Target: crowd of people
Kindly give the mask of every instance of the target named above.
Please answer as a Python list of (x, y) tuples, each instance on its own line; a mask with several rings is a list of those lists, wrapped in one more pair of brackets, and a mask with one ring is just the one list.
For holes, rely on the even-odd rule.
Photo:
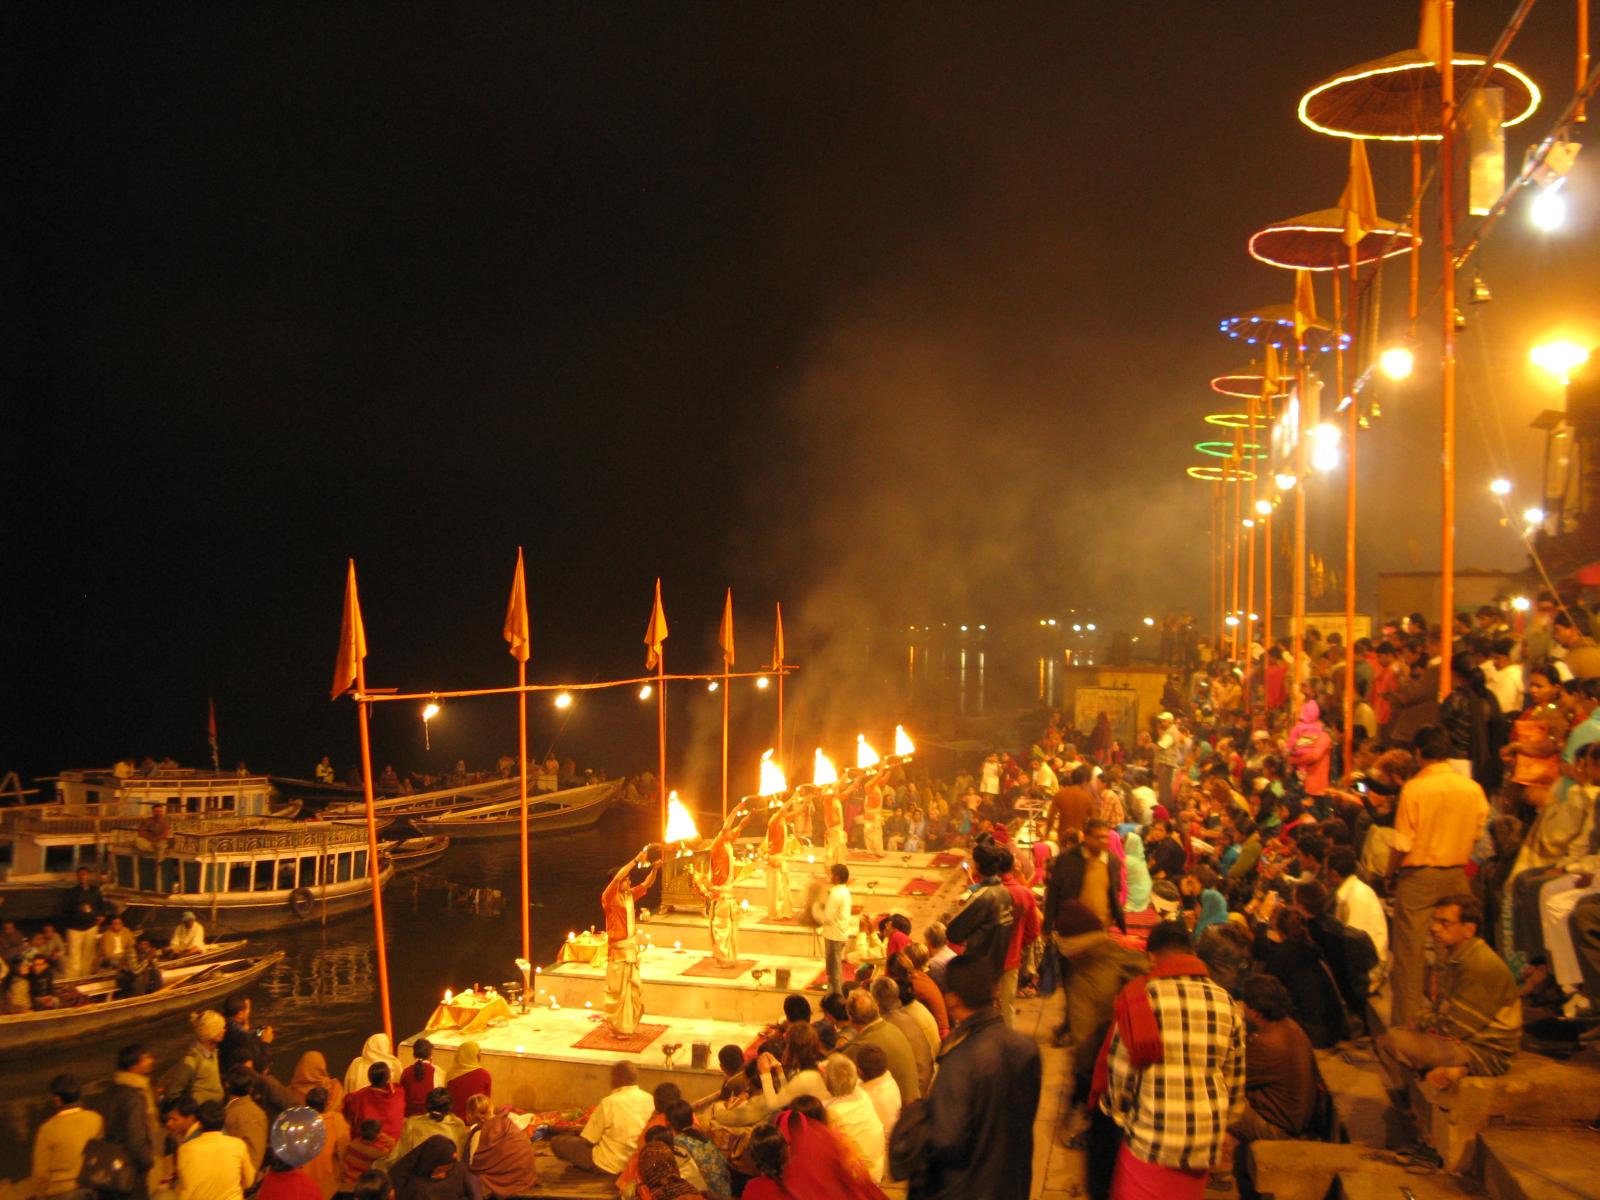
[[(1600, 985), (1600, 657), (1584, 609), (1544, 594), (1516, 632), (1495, 609), (1462, 616), (1446, 663), (1439, 634), (1413, 616), (1359, 642), (1351, 755), (1343, 754), (1343, 646), (1307, 631), (1305, 680), (1296, 688), (1290, 646), (1252, 646), (1244, 661), (1210, 660), (1170, 679), (1162, 711), (1125, 746), (1105, 718), (1077, 731), (1052, 712), (1028, 751), (992, 752), (947, 783), (907, 766), (880, 772), (809, 814), (829, 872), (815, 911), (827, 978), (820, 998), (797, 992), (751, 1044), (721, 1047), (721, 1086), (697, 1098), (668, 1083), (646, 1092), (625, 1058), (582, 1123), (548, 1125), (493, 1104), (493, 1082), (470, 1041), (443, 1075), (424, 1040), (403, 1069), (382, 1034), (336, 1079), (319, 1053), (303, 1056), (286, 1085), (272, 1075), (270, 1029), (254, 1029), (245, 999), (196, 1019), (194, 1044), (164, 1076), (137, 1045), (120, 1051), (112, 1083), (90, 1108), (70, 1077), (52, 1083), (57, 1111), (38, 1133), (33, 1174), (14, 1194), (62, 1197), (80, 1188), (97, 1141), (125, 1146), (140, 1166), (139, 1199), (234, 1200), (251, 1187), (374, 1200), (463, 1200), (537, 1194), (537, 1142), (573, 1169), (614, 1180), (621, 1195), (643, 1197), (879, 1197), (886, 1181), (904, 1180), (913, 1199), (1029, 1196), (1043, 1067), (1038, 1042), (1015, 1028), (1019, 998), (1049, 997), (1045, 1037), (1070, 1050), (1058, 1137), (1086, 1152), (1090, 1196), (1192, 1198), (1237, 1170), (1256, 1141), (1326, 1137), (1331, 1116), (1315, 1053), (1375, 1032), (1373, 1062), (1400, 1111), (1419, 1076), (1438, 1089), (1511, 1070), (1535, 1015), (1588, 1040)], [(852, 905), (848, 846), (871, 853), (960, 848), (970, 881), (958, 906), (917, 928), (902, 912), (865, 920)], [(80, 963), (86, 927), (100, 948), (110, 919), (84, 892), (82, 926), (21, 954)], [(315, 1113), (317, 1152), (301, 1164), (279, 1124), (310, 1128)], [(1403, 1161), (1438, 1165), (1422, 1130)]]

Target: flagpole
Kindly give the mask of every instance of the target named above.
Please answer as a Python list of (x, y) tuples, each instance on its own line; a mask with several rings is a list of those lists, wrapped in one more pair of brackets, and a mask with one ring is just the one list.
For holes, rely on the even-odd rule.
[(521, 922), (522, 960), (531, 962), (530, 944), (531, 924), (528, 772), (527, 751), (527, 722), (526, 661), (518, 659), (519, 779)]
[(722, 776), (721, 797), (722, 817), (725, 824), (728, 814), (729, 782), (730, 693), (728, 665), (726, 658), (724, 660), (725, 669), (722, 680)]
[[(1345, 566), (1345, 650), (1343, 718), (1343, 765), (1346, 772), (1351, 770), (1354, 743), (1355, 673), (1356, 543), (1357, 500), (1357, 436), (1359, 427), (1357, 398), (1351, 394), (1347, 414), (1347, 463)], [(1350, 294), (1352, 298), (1352, 326), (1359, 324), (1356, 306), (1358, 271), (1358, 253), (1356, 243), (1349, 247)], [(1356, 367), (1361, 366), (1359, 352), (1356, 357)], [(1337, 290), (1337, 270), (1334, 270), (1335, 286)], [(1342, 366), (1343, 351), (1341, 346), (1340, 361)]]
[(389, 1004), (389, 948), (384, 940), (384, 885), (378, 857), (378, 815), (373, 805), (373, 739), (371, 735), (370, 699), (366, 695), (366, 635), (362, 628), (362, 606), (355, 590), (355, 561), (352, 557), (344, 594), (344, 627), (339, 635), (339, 661), (334, 668), (334, 698), (355, 685), (355, 710), (362, 735), (362, 796), (366, 803), (366, 875), (373, 884), (373, 943), (378, 955), (378, 1001), (390, 1045), (394, 1045), (395, 1023)]
[(734, 662), (731, 587), (726, 592), (723, 618), (719, 630), (719, 643), (723, 658), (724, 669), (721, 682), (722, 702), (722, 758), (721, 797), (722, 819), (725, 824), (728, 816), (729, 781), (730, 717), (731, 701), (730, 694), (731, 668)]
[(1456, 371), (1454, 193), (1456, 107), (1453, 64), (1454, 36), (1454, 0), (1443, 0), (1439, 7), (1440, 27), (1441, 131), (1439, 154), (1440, 206), (1440, 251), (1442, 266), (1442, 350), (1441, 549), (1440, 592), (1441, 612), (1438, 696), (1441, 701), (1449, 696), (1452, 682), (1450, 667), (1453, 651), (1455, 476)]
[(658, 765), (660, 788), (660, 817), (661, 839), (665, 844), (668, 819), (668, 809), (666, 733), (666, 703), (664, 657), (664, 646), (657, 650), (657, 680), (656, 687), (658, 715)]
[(786, 752), (784, 738), (784, 649), (782, 635), (781, 602), (775, 605), (776, 620), (775, 627), (774, 660), (773, 667), (776, 675), (777, 697), (777, 740), (778, 752), (781, 762)]
[(1301, 685), (1305, 676), (1304, 642), (1306, 518), (1307, 463), (1306, 390), (1307, 374), (1302, 344), (1297, 339), (1296, 358), (1297, 380), (1294, 525), (1291, 626), (1292, 678), (1289, 701), (1292, 712), (1297, 711)]

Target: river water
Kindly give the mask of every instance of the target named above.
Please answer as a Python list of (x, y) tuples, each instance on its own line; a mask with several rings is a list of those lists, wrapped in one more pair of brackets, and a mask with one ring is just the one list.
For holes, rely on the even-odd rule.
[[(398, 875), (385, 890), (386, 943), (396, 1041), (420, 1031), (446, 987), (459, 991), (475, 982), (496, 984), (520, 978), (514, 962), (520, 950), (518, 845), (515, 838), (455, 843), (442, 859), (419, 872)], [(251, 951), (284, 950), (287, 958), (252, 989), (255, 1024), (274, 1027), (273, 1073), (287, 1082), (302, 1051), (321, 1049), (338, 1078), (369, 1034), (382, 1030), (371, 912), (364, 912), (321, 925), (253, 936)], [(615, 809), (589, 830), (535, 837), (531, 855), (532, 944), (534, 962), (549, 963), (568, 931), (600, 923), (599, 893), (612, 872), (654, 834), (654, 812)], [(180, 1015), (157, 1026), (110, 1033), (102, 1045), (87, 1044), (0, 1067), (0, 1177), (20, 1178), (28, 1173), (33, 1132), (51, 1109), (46, 1084), (56, 1073), (71, 1072), (85, 1082), (110, 1078), (119, 1046), (138, 1040), (157, 1051), (161, 1071), (180, 1056), (188, 1039), (187, 1021)]]

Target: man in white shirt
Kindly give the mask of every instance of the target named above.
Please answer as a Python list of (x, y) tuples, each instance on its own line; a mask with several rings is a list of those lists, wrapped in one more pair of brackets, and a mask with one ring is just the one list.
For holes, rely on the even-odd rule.
[(821, 1070), (830, 1097), (825, 1104), (828, 1126), (837, 1134), (849, 1138), (862, 1158), (873, 1180), (883, 1180), (886, 1173), (886, 1130), (872, 1100), (861, 1086), (856, 1064), (842, 1054), (832, 1054), (824, 1062)]
[(845, 948), (855, 931), (851, 926), (851, 896), (847, 886), (849, 875), (848, 867), (838, 862), (829, 869), (832, 885), (823, 904), (819, 932), (824, 944), (826, 969), (831, 993), (843, 993), (843, 960)]
[(1522, 713), (1525, 688), (1522, 663), (1512, 662), (1512, 654), (1516, 646), (1510, 638), (1496, 640), (1493, 645), (1490, 659), (1482, 664), (1487, 687), (1495, 697), (1503, 714), (1516, 715)]
[(871, 1100), (886, 1135), (892, 1133), (903, 1105), (898, 1085), (888, 1071), (887, 1055), (881, 1046), (869, 1043), (861, 1046), (855, 1053), (854, 1062), (859, 1075), (861, 1088)]
[(170, 938), (168, 950), (171, 957), (202, 952), (206, 949), (204, 930), (194, 911), (185, 911), (180, 922), (175, 928)]
[(651, 1094), (638, 1087), (636, 1067), (629, 1060), (617, 1060), (611, 1070), (612, 1091), (600, 1101), (579, 1135), (564, 1134), (551, 1139), (551, 1150), (558, 1157), (582, 1170), (615, 1176), (623, 1170), (636, 1148), (646, 1124), (654, 1113), (654, 1102)]
[(250, 1152), (245, 1141), (222, 1132), (225, 1119), (223, 1105), (218, 1101), (206, 1101), (195, 1111), (202, 1131), (181, 1144), (177, 1152), (178, 1200), (243, 1200), (244, 1193), (254, 1181), (256, 1172), (250, 1160)]
[(1031, 760), (1032, 766), (1032, 782), (1046, 798), (1052, 797), (1060, 786), (1059, 780), (1056, 773), (1049, 763), (1042, 759), (1036, 757)]
[(1326, 870), (1335, 888), (1334, 895), (1335, 916), (1341, 923), (1364, 932), (1370, 937), (1377, 955), (1377, 963), (1371, 974), (1370, 991), (1377, 992), (1387, 972), (1389, 930), (1386, 915), (1376, 892), (1357, 875), (1355, 854), (1350, 848), (1341, 846), (1329, 852), (1326, 861)]

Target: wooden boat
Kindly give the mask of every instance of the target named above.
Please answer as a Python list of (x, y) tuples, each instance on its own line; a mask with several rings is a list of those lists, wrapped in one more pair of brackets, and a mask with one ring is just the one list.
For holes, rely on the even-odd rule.
[(449, 849), (451, 838), (443, 836), (427, 836), (388, 841), (380, 844), (380, 854), (384, 855), (398, 873), (412, 871), (437, 861)]
[[(161, 960), (156, 964), (161, 970), (164, 984), (179, 981), (212, 964), (227, 959), (238, 958), (248, 939), (238, 938), (211, 944), (203, 951), (174, 958)], [(118, 975), (117, 971), (101, 971), (93, 975), (71, 980), (71, 985), (84, 994), (105, 995), (115, 990)]]
[[(228, 828), (217, 822), (176, 822), (160, 856), (129, 832), (115, 834), (107, 856), (106, 897), (145, 919), (163, 909), (170, 915), (188, 909), (204, 914), (207, 928), (249, 931), (316, 923), (369, 907), (373, 898), (365, 830), (322, 821), (295, 822), (260, 820)], [(394, 867), (380, 864), (380, 884), (392, 877)]]
[[(529, 797), (529, 828), (540, 833), (590, 827), (615, 803), (623, 785), (622, 779)], [(520, 826), (520, 798), (412, 821), (421, 832), (469, 839), (516, 835)]]
[(144, 996), (95, 1000), (75, 1007), (0, 1016), (0, 1061), (53, 1052), (64, 1043), (101, 1039), (114, 1030), (135, 1026), (146, 1027), (162, 1018), (217, 1005), (221, 999), (250, 985), (284, 959), (283, 951), (262, 956), (203, 964), (174, 982)]
[[(380, 818), (412, 818), (433, 816), (452, 811), (503, 801), (518, 796), (519, 780), (496, 779), (491, 781), (375, 800), (373, 813)], [(365, 821), (366, 812), (364, 797), (353, 801), (330, 805), (321, 813), (325, 819), (343, 822)]]
[[(311, 779), (273, 775), (269, 778), (281, 796), (293, 798), (313, 806), (323, 806), (345, 804), (364, 804), (364, 790), (362, 786), (342, 783), (332, 783)], [(377, 786), (374, 793), (381, 797), (391, 796), (393, 791)]]

